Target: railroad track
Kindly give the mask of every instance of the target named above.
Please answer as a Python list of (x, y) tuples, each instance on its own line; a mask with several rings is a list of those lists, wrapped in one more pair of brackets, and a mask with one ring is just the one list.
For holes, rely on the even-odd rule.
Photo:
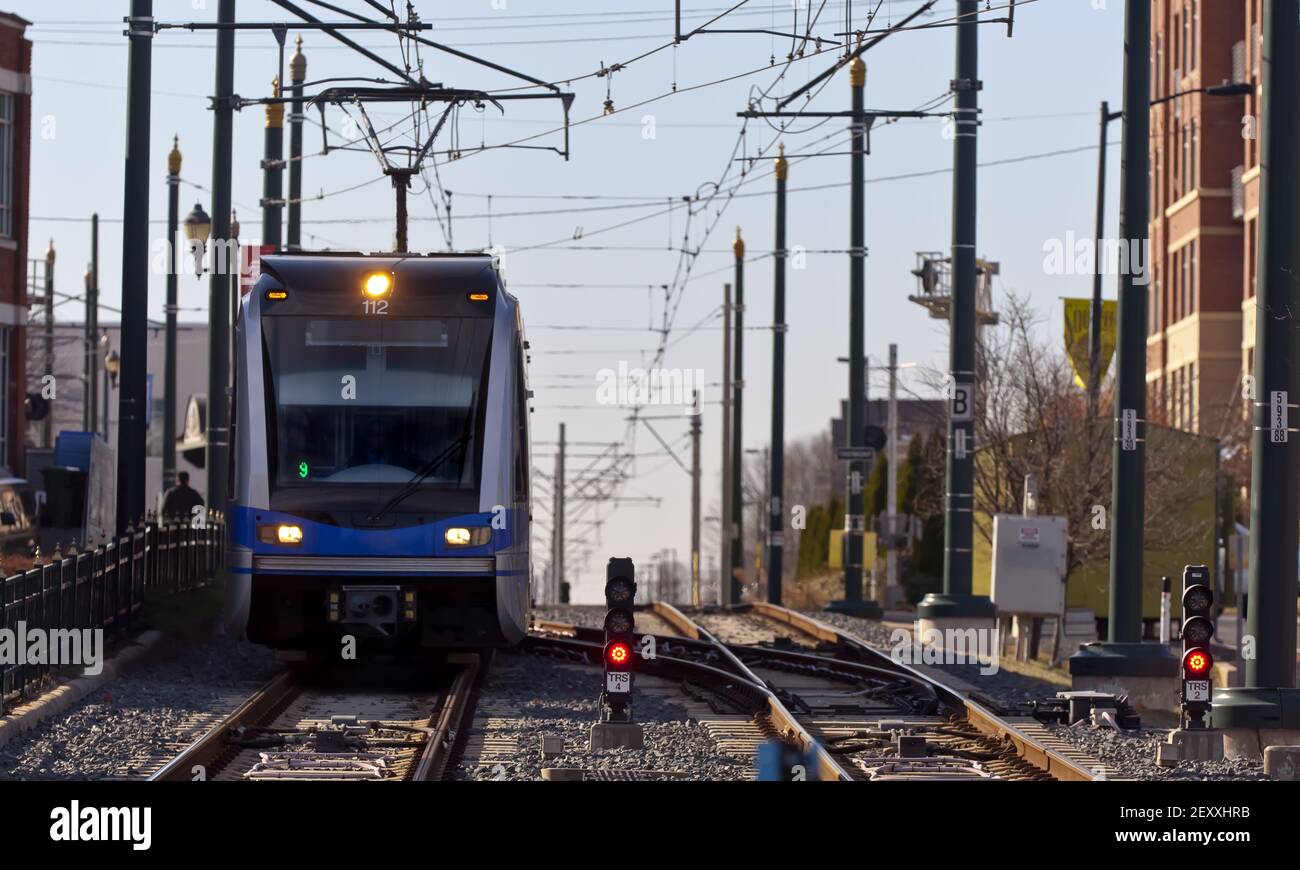
[[(783, 662), (808, 663), (810, 648), (822, 650), (838, 663), (831, 670), (854, 664), (877, 668), (925, 683), (932, 689), (947, 721), (939, 723), (925, 717), (910, 716), (889, 721), (891, 736), (921, 736), (931, 745), (930, 753), (954, 749), (960, 754), (985, 758), (983, 765), (995, 778), (1088, 781), (1115, 777), (1115, 771), (1058, 738), (1033, 717), (1001, 714), (985, 703), (927, 671), (898, 663), (881, 651), (840, 630), (798, 612), (765, 603), (753, 603), (726, 613), (744, 622), (742, 633), (753, 633), (755, 622), (768, 626), (781, 649), (750, 645), (743, 655), (780, 688), (789, 687), (804, 703), (799, 710), (812, 720), (812, 729), (825, 735), (832, 745), (846, 746), (845, 740), (864, 737), (877, 742), (888, 735), (861, 728), (862, 713), (869, 705), (836, 704), (837, 692), (828, 693), (814, 680), (801, 676), (802, 685), (780, 674)], [(905, 769), (856, 754), (854, 774), (864, 771), (877, 778), (896, 776)], [(925, 764), (913, 765), (921, 778), (929, 778)], [(869, 723), (877, 711), (871, 710), (866, 717)], [(847, 739), (846, 732), (858, 735)]]
[[(638, 613), (637, 628), (668, 626), (674, 636), (656, 635), (657, 659), (638, 661), (638, 673), (677, 680), (751, 713), (755, 725), (744, 738), (748, 745), (774, 735), (804, 751), (822, 780), (1091, 780), (1112, 777), (1114, 772), (1060, 740), (1031, 717), (1005, 716), (931, 675), (898, 663), (852, 636), (796, 612), (764, 604), (692, 617), (668, 604), (655, 603), (651, 620)], [(573, 658), (600, 665), (601, 631), (548, 621), (525, 643), (537, 652), (565, 650)]]
[(235, 710), (150, 777), (151, 781), (255, 781), (268, 780), (417, 781), (440, 780), (447, 774), (463, 744), (463, 729), (472, 715), (486, 664), (478, 654), (449, 657), (446, 669), (417, 679), (376, 687), (373, 679), (358, 687), (358, 678), (324, 678), (287, 671), (279, 673)]

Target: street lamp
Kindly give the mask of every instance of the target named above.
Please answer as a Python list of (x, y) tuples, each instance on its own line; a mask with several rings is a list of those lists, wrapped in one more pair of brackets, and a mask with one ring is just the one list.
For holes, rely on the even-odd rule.
[[(1093, 291), (1090, 315), (1089, 340), (1088, 419), (1095, 419), (1099, 412), (1099, 391), (1102, 374), (1100, 367), (1102, 319), (1102, 286), (1103, 268), (1100, 260), (1105, 226), (1105, 196), (1108, 123), (1122, 119), (1122, 111), (1110, 111), (1108, 102), (1102, 101), (1100, 113), (1100, 130), (1094, 262)], [(1153, 107), (1187, 95), (1198, 93), (1216, 97), (1246, 96), (1256, 89), (1252, 82), (1226, 82), (1222, 84), (1189, 89), (1177, 92), (1149, 101), (1148, 106)]]
[(113, 388), (117, 388), (118, 375), (120, 371), (120, 358), (117, 351), (113, 348), (106, 356), (104, 362), (106, 372), (111, 378), (111, 383)]
[(110, 381), (112, 388), (116, 388), (118, 383), (118, 375), (120, 371), (120, 359), (116, 350), (111, 347), (111, 342), (108, 334), (105, 330), (101, 335), (99, 342), (101, 352), (103, 356), (103, 401), (102, 426), (105, 439), (109, 438), (110, 403), (109, 399)]
[(202, 208), (201, 204), (197, 203), (184, 220), (184, 230), (186, 238), (189, 243), (195, 259), (196, 269), (196, 278), (201, 278), (203, 272), (202, 265), (203, 253), (211, 231), (211, 219)]
[(1201, 93), (1211, 96), (1229, 97), (1247, 95), (1254, 92), (1256, 86), (1251, 82), (1226, 82), (1222, 84), (1195, 88), (1170, 94), (1156, 99), (1149, 102), (1149, 107), (1161, 104), (1182, 96), (1197, 93)]

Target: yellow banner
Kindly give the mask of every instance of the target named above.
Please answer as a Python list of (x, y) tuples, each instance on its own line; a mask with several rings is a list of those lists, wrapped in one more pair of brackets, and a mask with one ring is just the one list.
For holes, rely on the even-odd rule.
[[(1064, 337), (1066, 349), (1074, 374), (1074, 383), (1081, 389), (1088, 388), (1090, 344), (1089, 338), (1092, 300), (1088, 298), (1065, 298), (1064, 303)], [(1115, 348), (1117, 328), (1117, 309), (1115, 300), (1102, 300), (1101, 341), (1099, 371), (1101, 380), (1105, 380)]]

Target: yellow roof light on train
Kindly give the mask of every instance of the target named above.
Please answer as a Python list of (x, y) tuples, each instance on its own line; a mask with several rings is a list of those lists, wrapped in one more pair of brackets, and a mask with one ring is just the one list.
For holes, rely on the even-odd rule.
[(390, 292), (392, 285), (392, 279), (390, 275), (386, 273), (374, 273), (367, 276), (364, 285), (364, 292), (367, 297), (374, 299), (382, 298)]

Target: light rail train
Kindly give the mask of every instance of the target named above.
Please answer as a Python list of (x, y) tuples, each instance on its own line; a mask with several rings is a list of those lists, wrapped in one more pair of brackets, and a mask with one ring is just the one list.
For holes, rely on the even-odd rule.
[(365, 646), (394, 651), (511, 645), (524, 637), (529, 607), (529, 395), (526, 377), (528, 353), (518, 301), (504, 290), (495, 259), (488, 255), (314, 254), (265, 255), (260, 279), (241, 305), (236, 328), (228, 566), (237, 597), (247, 602), (249, 639), (283, 650), (310, 652), (338, 648), (346, 634)]

